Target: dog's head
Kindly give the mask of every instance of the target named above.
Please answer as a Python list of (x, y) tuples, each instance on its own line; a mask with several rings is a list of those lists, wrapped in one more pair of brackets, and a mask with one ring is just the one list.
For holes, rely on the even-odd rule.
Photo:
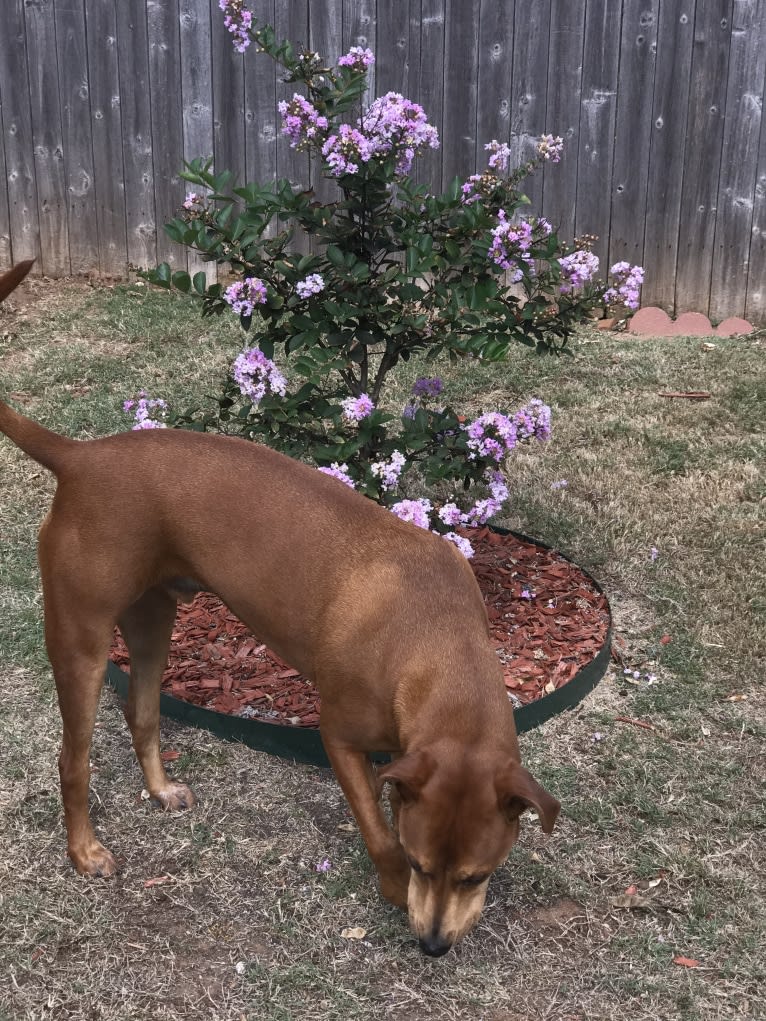
[(426, 751), (416, 751), (396, 760), (379, 772), (381, 783), (392, 784), (392, 802), (398, 805), (399, 838), (412, 869), (408, 893), (409, 921), (424, 953), (441, 957), (476, 923), (484, 905), (490, 875), (505, 861), (519, 834), (519, 817), (527, 807), (536, 810), (544, 832), (551, 833), (560, 808), (559, 802), (546, 792), (520, 764), (510, 759), (499, 767), (480, 755), (467, 755), (447, 761)]

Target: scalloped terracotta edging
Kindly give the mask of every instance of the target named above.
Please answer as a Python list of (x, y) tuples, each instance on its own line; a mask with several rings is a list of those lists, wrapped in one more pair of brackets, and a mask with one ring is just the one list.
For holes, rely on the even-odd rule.
[(681, 336), (708, 336), (727, 337), (752, 333), (755, 328), (745, 319), (738, 317), (730, 317), (722, 321), (717, 327), (713, 327), (709, 318), (705, 315), (695, 312), (684, 312), (674, 320), (661, 308), (654, 306), (640, 308), (631, 318), (627, 327), (629, 332), (637, 335), (662, 337)]
[[(223, 713), (188, 702), (162, 692), (160, 696), (160, 711), (162, 716), (184, 724), (207, 730), (222, 739), (241, 742), (256, 750), (294, 761), (329, 768), (319, 730), (293, 726)], [(612, 622), (611, 609), (603, 589), (592, 576), (563, 553), (544, 543), (519, 533), (498, 527), (492, 530), (505, 535), (511, 535), (545, 550), (555, 550), (558, 556), (575, 566), (603, 597), (609, 622), (605, 638), (594, 658), (580, 668), (569, 681), (549, 694), (514, 709), (514, 715), (517, 731), (523, 733), (540, 725), (555, 715), (579, 704), (605, 674), (611, 658)], [(106, 672), (106, 681), (122, 700), (127, 699), (129, 676), (109, 660)], [(374, 761), (387, 761), (388, 755), (371, 755)]]

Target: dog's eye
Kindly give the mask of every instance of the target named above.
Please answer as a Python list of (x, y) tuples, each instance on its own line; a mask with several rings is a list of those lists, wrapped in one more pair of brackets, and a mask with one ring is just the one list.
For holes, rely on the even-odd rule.
[(488, 880), (489, 876), (482, 874), (480, 875), (474, 875), (463, 878), (459, 881), (459, 885), (468, 887), (481, 885), (483, 883)]
[(420, 863), (413, 859), (408, 857), (408, 862), (410, 866), (413, 871), (419, 874), (424, 874), (424, 870)]

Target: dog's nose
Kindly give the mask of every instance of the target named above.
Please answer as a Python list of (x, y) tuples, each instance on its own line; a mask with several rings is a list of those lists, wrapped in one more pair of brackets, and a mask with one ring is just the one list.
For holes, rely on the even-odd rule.
[(420, 950), (425, 954), (434, 957), (440, 957), (447, 953), (451, 948), (452, 944), (437, 935), (419, 939)]

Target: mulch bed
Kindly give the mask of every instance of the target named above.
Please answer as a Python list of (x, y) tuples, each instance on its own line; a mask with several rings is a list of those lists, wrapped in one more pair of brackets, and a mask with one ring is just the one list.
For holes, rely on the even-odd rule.
[[(476, 550), (471, 562), (485, 600), (493, 639), (504, 669), (505, 683), (514, 705), (526, 705), (561, 687), (598, 654), (609, 631), (609, 613), (606, 599), (578, 567), (557, 553), (518, 538), (484, 529), (464, 531)], [(226, 714), (257, 718), (262, 721), (311, 728), (319, 727), (320, 699), (314, 685), (260, 642), (213, 594), (201, 593), (190, 604), (180, 604), (162, 688), (167, 695)], [(118, 630), (110, 657), (119, 668), (127, 669), (130, 657)]]

